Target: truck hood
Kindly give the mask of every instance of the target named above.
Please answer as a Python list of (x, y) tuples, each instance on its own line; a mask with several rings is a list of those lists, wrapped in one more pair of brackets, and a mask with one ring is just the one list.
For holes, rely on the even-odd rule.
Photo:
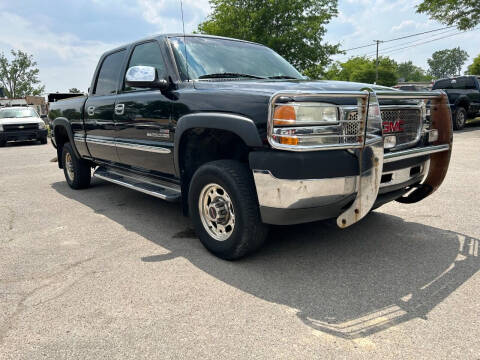
[(43, 119), (36, 117), (27, 117), (25, 118), (0, 118), (0, 124), (5, 125), (28, 124), (39, 123), (43, 123)]
[(375, 90), (400, 91), (395, 89), (387, 87), (369, 84), (340, 81), (320, 80), (316, 81), (306, 80), (198, 80), (193, 83), (197, 90), (227, 90), (255, 92), (269, 94), (284, 90), (289, 91), (359, 91), (367, 87)]

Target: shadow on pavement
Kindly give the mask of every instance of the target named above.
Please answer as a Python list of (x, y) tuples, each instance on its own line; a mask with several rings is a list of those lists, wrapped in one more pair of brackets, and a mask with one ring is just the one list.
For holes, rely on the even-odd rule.
[(123, 188), (97, 181), (87, 191), (73, 191), (63, 182), (52, 184), (53, 188), (63, 196), (79, 202), (171, 252), (167, 254), (147, 254), (138, 261), (153, 263), (183, 257), (203, 271), (228, 284), (259, 298), (295, 309), (299, 318), (310, 327), (341, 338), (353, 339), (370, 335), (414, 318), (428, 319), (428, 313), (480, 269), (479, 240), (465, 235), (404, 220), (398, 217), (382, 213), (373, 213), (361, 222), (343, 231), (328, 223), (322, 222), (286, 227), (272, 227), (266, 246), (258, 253), (238, 262), (225, 262), (207, 253), (200, 244), (190, 226), (189, 220), (182, 217), (180, 205), (167, 203)]

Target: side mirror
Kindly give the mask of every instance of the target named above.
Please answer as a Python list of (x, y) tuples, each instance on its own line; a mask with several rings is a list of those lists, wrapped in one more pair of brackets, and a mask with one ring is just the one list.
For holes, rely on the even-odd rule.
[(134, 66), (129, 68), (126, 74), (125, 82), (127, 86), (131, 87), (142, 88), (159, 88), (162, 92), (168, 88), (168, 81), (164, 79), (158, 79), (156, 68), (149, 66)]

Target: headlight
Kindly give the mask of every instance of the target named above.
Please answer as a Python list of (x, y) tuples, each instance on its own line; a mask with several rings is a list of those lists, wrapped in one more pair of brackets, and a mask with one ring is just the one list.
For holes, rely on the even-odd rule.
[(334, 144), (338, 143), (338, 135), (342, 132), (339, 123), (339, 111), (336, 105), (324, 103), (318, 103), (307, 102), (303, 103), (292, 103), (276, 105), (273, 118), (273, 136), (274, 140), (281, 144), (288, 145), (292, 145), (309, 146), (323, 144)]
[(38, 128), (42, 130), (42, 129), (46, 129), (45, 123), (43, 122), (42, 122), (38, 124)]

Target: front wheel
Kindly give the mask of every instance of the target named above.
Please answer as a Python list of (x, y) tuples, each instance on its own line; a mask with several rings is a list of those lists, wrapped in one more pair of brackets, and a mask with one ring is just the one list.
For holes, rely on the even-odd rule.
[(91, 177), (91, 168), (88, 162), (84, 160), (80, 159), (76, 156), (70, 143), (65, 143), (63, 147), (62, 160), (63, 168), (66, 180), (69, 186), (74, 189), (81, 189), (86, 188), (90, 185)]
[(464, 128), (466, 123), (467, 118), (467, 114), (466, 110), (462, 107), (458, 107), (454, 113), (453, 126), (455, 130), (460, 130)]
[(228, 260), (238, 259), (258, 249), (264, 242), (269, 228), (261, 222), (258, 203), (252, 174), (247, 166), (239, 162), (231, 160), (220, 160), (205, 164), (196, 171), (190, 183), (189, 196), (189, 208), (193, 223), (200, 240), (207, 249), (218, 257)]
[(47, 142), (47, 137), (46, 136), (42, 138), (41, 137), (40, 142), (42, 144), (47, 144), (48, 140)]

